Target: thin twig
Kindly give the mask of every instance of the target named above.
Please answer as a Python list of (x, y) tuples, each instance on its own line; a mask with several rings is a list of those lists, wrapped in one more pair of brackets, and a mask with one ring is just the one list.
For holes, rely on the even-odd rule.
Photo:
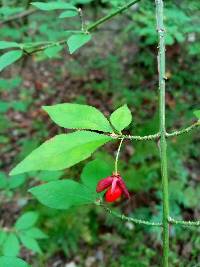
[(172, 132), (173, 133), (166, 133), (166, 137), (171, 137), (181, 135), (187, 133), (188, 133), (192, 130), (198, 128), (200, 125), (200, 121), (198, 121), (194, 123), (190, 126), (181, 130)]
[(15, 15), (11, 16), (8, 18), (0, 22), (0, 26), (6, 23), (10, 22), (14, 20), (20, 19), (28, 16), (32, 14), (38, 10), (36, 9), (30, 9), (25, 11), (24, 11)]
[(133, 1), (129, 2), (131, 3), (126, 4), (120, 8), (119, 8), (115, 11), (114, 11), (98, 20), (98, 21), (92, 24), (87, 27), (87, 31), (90, 32), (92, 31), (105, 22), (109, 20), (120, 13), (121, 13), (126, 10), (133, 5), (142, 0), (135, 0)]
[[(126, 139), (138, 141), (159, 140), (160, 136), (160, 132), (150, 135), (143, 136), (125, 135), (111, 134), (110, 136), (114, 139)], [(190, 126), (186, 128), (169, 133), (165, 133), (165, 137), (168, 138), (178, 136), (183, 134), (188, 133), (193, 130), (198, 128), (199, 126), (200, 128), (200, 121), (197, 121)]]
[(124, 221), (132, 222), (136, 224), (152, 226), (155, 226), (162, 227), (162, 223), (158, 222), (153, 222), (145, 220), (138, 219), (131, 217), (129, 217), (123, 214), (118, 213), (112, 210), (104, 204), (102, 202), (98, 202), (98, 203), (95, 204), (102, 207), (103, 207), (105, 211), (112, 215), (113, 216)]
[(169, 220), (169, 223), (177, 225), (190, 226), (200, 226), (200, 221), (188, 221), (176, 220), (170, 217), (169, 216), (168, 222)]
[[(136, 0), (132, 1), (128, 4), (125, 5), (120, 8), (119, 7), (116, 11), (112, 12), (109, 14), (96, 21), (96, 22), (86, 27), (85, 32), (89, 32), (93, 31), (99, 26), (105, 22), (109, 20), (118, 14), (121, 13), (127, 9), (141, 0)], [(39, 52), (45, 50), (47, 48), (52, 47), (56, 45), (61, 45), (67, 42), (67, 40), (60, 40), (53, 42), (50, 44), (39, 47), (38, 47), (35, 49), (28, 51), (31, 54)], [(32, 47), (28, 48), (31, 49), (31, 48)]]

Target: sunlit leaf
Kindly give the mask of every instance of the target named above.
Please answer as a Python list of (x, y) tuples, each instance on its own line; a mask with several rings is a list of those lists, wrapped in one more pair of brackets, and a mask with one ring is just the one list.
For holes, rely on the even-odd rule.
[(49, 115), (52, 120), (60, 126), (65, 128), (74, 129), (86, 129), (97, 130), (107, 132), (113, 132), (113, 129), (111, 127), (109, 122), (101, 112), (97, 109), (91, 106), (78, 104), (64, 103), (63, 104), (59, 104), (51, 106), (43, 106), (43, 108)]
[(119, 132), (125, 128), (130, 124), (132, 120), (132, 116), (130, 111), (127, 105), (123, 105), (123, 106), (119, 108), (112, 113), (110, 117), (110, 120), (115, 129), (119, 131)]
[(105, 135), (87, 131), (77, 131), (77, 132), (66, 134), (61, 134), (54, 137), (44, 143), (36, 149), (21, 162), (12, 170), (10, 174), (14, 175), (30, 171), (43, 170), (59, 170), (70, 167), (87, 158), (99, 147), (113, 139), (110, 137)]

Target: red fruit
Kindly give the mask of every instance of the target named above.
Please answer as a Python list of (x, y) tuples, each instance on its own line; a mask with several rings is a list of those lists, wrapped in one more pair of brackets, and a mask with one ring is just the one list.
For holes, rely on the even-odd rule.
[(96, 192), (98, 193), (103, 191), (107, 188), (112, 184), (113, 178), (112, 176), (109, 176), (99, 181), (96, 188)]
[(113, 191), (111, 187), (109, 188), (105, 194), (105, 198), (106, 202), (113, 202), (117, 200), (117, 199), (121, 197), (122, 193), (122, 190), (117, 184), (115, 188)]

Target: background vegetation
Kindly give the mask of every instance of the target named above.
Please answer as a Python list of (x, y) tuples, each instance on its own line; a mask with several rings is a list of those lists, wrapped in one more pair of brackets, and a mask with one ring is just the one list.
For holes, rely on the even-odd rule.
[[(69, 102), (93, 105), (108, 114), (126, 102), (134, 115), (134, 122), (130, 129), (131, 133), (144, 135), (156, 132), (158, 128), (157, 109), (158, 96), (157, 87), (157, 35), (155, 31), (155, 15), (154, 4), (149, 1), (141, 1), (129, 10), (99, 28), (95, 33), (91, 42), (72, 56), (65, 45), (26, 56), (15, 64), (3, 71), (0, 80), (0, 146), (1, 150), (0, 195), (0, 247), (1, 255), (17, 255), (24, 259), (35, 267), (82, 266), (91, 267), (95, 266), (128, 267), (159, 266), (161, 254), (161, 236), (160, 229), (134, 225), (130, 223), (119, 221), (105, 213), (101, 208), (86, 206), (66, 211), (57, 211), (42, 206), (27, 193), (27, 189), (42, 182), (64, 178), (74, 178), (78, 180), (81, 176), (98, 175), (101, 179), (113, 163), (114, 154), (117, 146), (107, 144), (106, 149), (94, 154), (93, 158), (66, 171), (52, 172), (38, 172), (9, 178), (8, 173), (14, 165), (46, 139), (61, 131), (47, 116), (42, 110), (40, 106)], [(200, 4), (197, 0), (169, 1), (165, 0), (165, 20), (167, 31), (167, 129), (172, 131), (172, 126), (180, 128), (191, 124), (194, 119), (193, 110), (198, 109), (197, 104), (199, 96), (200, 40)], [(155, 142), (137, 143), (125, 141), (120, 163), (120, 169), (131, 193), (131, 200), (115, 204), (114, 208), (142, 219), (157, 220), (161, 219), (160, 167), (158, 150)], [(190, 134), (172, 138), (168, 143), (171, 215), (176, 218), (189, 220), (200, 217), (200, 203), (199, 136), (197, 131)], [(33, 9), (29, 1), (2, 1), (0, 11), (0, 32), (1, 40), (20, 42), (35, 42), (60, 40), (69, 36), (68, 30), (80, 29), (80, 17), (60, 19), (57, 12), (49, 12), (48, 16), (43, 12)], [(186, 229), (174, 226), (170, 229), (171, 239), (170, 266), (187, 267), (200, 267), (200, 243), (199, 228)], [(84, 23), (96, 20), (127, 1), (111, 0), (72, 0), (71, 2), (82, 8)], [(26, 218), (20, 217), (24, 213), (31, 218), (32, 224), (26, 225)], [(9, 19), (25, 12), (30, 14), (21, 18)], [(97, 173), (96, 166), (101, 166)]]

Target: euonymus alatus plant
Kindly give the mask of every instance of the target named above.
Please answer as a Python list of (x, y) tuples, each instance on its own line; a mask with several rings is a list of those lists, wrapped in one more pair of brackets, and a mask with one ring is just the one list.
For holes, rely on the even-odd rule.
[[(99, 181), (95, 181), (95, 186), (88, 186), (86, 179), (81, 176), (81, 182), (76, 182), (72, 179), (67, 179), (50, 182), (34, 187), (29, 190), (41, 203), (52, 208), (61, 209), (66, 209), (74, 205), (90, 204), (91, 203), (101, 206), (115, 217), (138, 224), (161, 227), (163, 232), (163, 266), (168, 267), (169, 241), (169, 225), (173, 224), (191, 226), (200, 226), (200, 221), (178, 221), (170, 217), (168, 185), (167, 152), (167, 138), (184, 134), (198, 127), (199, 125), (200, 111), (195, 111), (194, 113), (198, 120), (189, 127), (169, 133), (166, 132), (165, 119), (165, 83), (166, 79), (165, 70), (165, 43), (166, 33), (163, 20), (163, 0), (155, 0), (157, 25), (158, 41), (159, 103), (159, 122), (160, 126), (159, 131), (152, 135), (141, 136), (123, 135), (123, 130), (129, 126), (132, 121), (132, 116), (130, 111), (126, 105), (122, 106), (111, 114), (110, 118), (106, 118), (100, 111), (95, 108), (90, 106), (67, 103), (43, 107), (53, 121), (61, 127), (74, 130), (73, 132), (58, 135), (45, 142), (14, 168), (10, 173), (15, 175), (37, 170), (61, 170), (72, 166), (90, 157), (92, 153), (105, 144), (109, 142), (119, 142), (119, 148), (116, 155), (115, 165), (109, 176), (100, 178)], [(163, 196), (163, 214), (162, 221), (152, 222), (126, 216), (115, 212), (106, 205), (100, 193), (106, 189), (105, 200), (108, 202), (112, 202), (118, 199), (123, 195), (128, 198), (129, 194), (125, 186), (126, 176), (122, 178), (118, 171), (118, 160), (122, 142), (126, 140), (143, 141), (153, 140), (158, 143), (160, 153), (161, 165), (161, 184)], [(20, 59), (23, 55), (27, 55), (42, 51), (50, 57), (65, 47), (66, 42), (71, 54), (75, 52), (82, 46), (89, 42), (92, 38), (92, 32), (99, 26), (108, 20), (135, 4), (137, 1), (133, 1), (121, 7), (94, 23), (87, 26), (83, 20), (82, 11), (73, 5), (62, 2), (35, 2), (31, 4), (35, 7), (45, 12), (56, 10), (60, 10), (59, 18), (64, 18), (76, 16), (80, 16), (81, 20), (81, 29), (78, 31), (71, 31), (71, 35), (67, 40), (47, 41), (48, 42), (22, 44), (11, 42), (0, 42), (0, 49), (12, 49), (0, 57), (0, 70), (2, 70), (10, 64)]]

